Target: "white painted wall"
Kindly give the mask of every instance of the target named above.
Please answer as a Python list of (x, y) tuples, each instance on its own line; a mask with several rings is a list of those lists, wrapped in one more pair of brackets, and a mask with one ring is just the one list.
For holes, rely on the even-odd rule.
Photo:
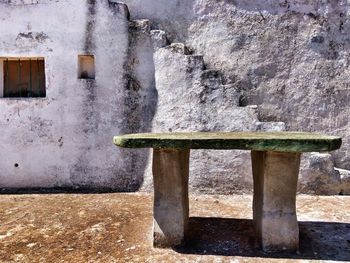
[[(0, 0), (0, 57), (44, 57), (46, 64), (46, 98), (16, 99), (0, 98), (0, 168), (0, 187), (68, 187), (72, 186), (110, 188), (125, 190), (132, 184), (129, 170), (132, 165), (123, 152), (112, 144), (112, 137), (124, 130), (123, 124), (127, 117), (124, 113), (125, 102), (124, 95), (125, 84), (123, 67), (127, 56), (128, 44), (128, 23), (124, 14), (118, 12), (118, 8), (106, 0), (99, 1), (71, 0), (43, 1), (29, 5), (18, 3), (10, 4)], [(81, 80), (77, 78), (78, 64), (77, 56), (88, 52), (95, 54), (96, 72), (96, 80)], [(136, 173), (133, 177), (143, 178)], [(19, 166), (15, 167), (16, 162)]]

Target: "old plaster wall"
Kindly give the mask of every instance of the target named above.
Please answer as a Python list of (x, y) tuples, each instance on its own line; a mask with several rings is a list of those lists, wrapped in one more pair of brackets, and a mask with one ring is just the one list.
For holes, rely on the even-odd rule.
[[(131, 18), (150, 18), (152, 27), (166, 31), (170, 42), (184, 42), (192, 54), (203, 55), (205, 67), (221, 71), (223, 84), (238, 92), (238, 106), (258, 105), (256, 122), (284, 122), (286, 130), (314, 131), (343, 136), (343, 148), (331, 154), (306, 154), (302, 163), (300, 191), (310, 193), (345, 193), (350, 168), (349, 151), (350, 144), (349, 103), (350, 90), (349, 81), (349, 10), (350, 3), (346, 1), (276, 0), (265, 1), (249, 0), (195, 0), (185, 1), (125, 0), (131, 11)], [(181, 77), (179, 66), (186, 68), (186, 63), (155, 53), (156, 59), (163, 63), (156, 74), (158, 92), (165, 94), (159, 96), (159, 110), (155, 117), (153, 130), (161, 129), (184, 130), (194, 129), (217, 130), (222, 123), (221, 130), (250, 129), (249, 125), (240, 125), (235, 117), (242, 116), (232, 104), (228, 114), (218, 115), (214, 104), (209, 101), (196, 104), (189, 93), (196, 91), (200, 93), (201, 89), (192, 78), (188, 79)], [(250, 170), (248, 157), (238, 157), (234, 154), (231, 159), (243, 162), (232, 170), (232, 164), (227, 166), (230, 157), (228, 153), (207, 154), (203, 166), (198, 163), (199, 158), (193, 157), (191, 167), (194, 175), (198, 169), (200, 176), (191, 183), (201, 189), (220, 189), (219, 185), (223, 182), (234, 182), (226, 185), (245, 185), (244, 181), (231, 173), (240, 173), (244, 178), (246, 171)], [(187, 122), (183, 114), (186, 103), (192, 104), (192, 115), (198, 112), (206, 123), (201, 127), (192, 122)], [(166, 80), (166, 76), (176, 76), (173, 82), (182, 85), (184, 90), (179, 96)], [(209, 91), (212, 100), (219, 100), (224, 110), (228, 101), (222, 100), (216, 91)], [(174, 98), (165, 97), (170, 93), (174, 94)], [(226, 186), (221, 191), (231, 191)], [(195, 107), (202, 105), (201, 109)]]
[[(44, 1), (14, 1), (0, 1), (0, 57), (44, 57), (46, 66), (46, 98), (30, 98), (16, 99), (0, 98), (0, 128), (2, 132), (0, 138), (0, 187), (6, 188), (35, 187), (79, 187), (106, 188), (120, 190), (134, 190), (141, 184), (144, 164), (137, 158), (144, 158), (136, 152), (131, 158), (112, 144), (112, 137), (116, 134), (130, 132), (131, 128), (127, 125), (128, 113), (134, 102), (127, 100), (126, 78), (124, 69), (127, 63), (129, 44), (127, 13), (123, 5), (105, 1), (86, 0)], [(95, 55), (96, 73), (96, 80), (78, 79), (78, 54), (91, 54)]]

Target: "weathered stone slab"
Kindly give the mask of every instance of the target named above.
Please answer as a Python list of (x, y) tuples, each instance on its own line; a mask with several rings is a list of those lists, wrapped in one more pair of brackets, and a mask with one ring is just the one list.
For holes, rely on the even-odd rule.
[(176, 132), (172, 133), (163, 133), (159, 134), (153, 133), (133, 134), (118, 136), (114, 136), (114, 143), (119, 146), (130, 148), (175, 148), (198, 149), (239, 149), (259, 151), (301, 152), (326, 151), (331, 151), (340, 148), (342, 142), (340, 137), (322, 135), (313, 133), (293, 132), (204, 132), (187, 132), (179, 133)]

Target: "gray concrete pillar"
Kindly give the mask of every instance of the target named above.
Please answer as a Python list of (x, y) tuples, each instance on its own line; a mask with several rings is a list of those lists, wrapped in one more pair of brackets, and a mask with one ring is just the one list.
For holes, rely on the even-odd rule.
[(287, 250), (294, 251), (298, 250), (299, 242), (299, 231), (296, 213), (296, 196), (297, 184), (300, 162), (301, 153), (268, 152), (260, 151), (252, 151), (251, 155), (252, 159), (252, 163), (254, 184), (253, 211), (253, 220), (256, 233), (264, 251), (280, 251)]
[(155, 247), (169, 247), (179, 245), (184, 241), (187, 229), (188, 229), (189, 211), (188, 186), (189, 170), (189, 163), (190, 149), (154, 149), (153, 152), (153, 168), (152, 166), (154, 185), (154, 211), (153, 242)]

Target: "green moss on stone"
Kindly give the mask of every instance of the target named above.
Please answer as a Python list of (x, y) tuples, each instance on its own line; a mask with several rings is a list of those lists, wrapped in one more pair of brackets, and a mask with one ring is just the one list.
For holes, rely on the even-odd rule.
[(146, 133), (122, 135), (114, 137), (113, 141), (117, 146), (129, 148), (160, 148), (213, 149), (236, 149), (262, 151), (300, 152), (327, 151), (335, 150), (340, 148), (342, 142), (340, 137), (323, 135), (315, 133), (293, 132), (187, 132), (177, 133)]

